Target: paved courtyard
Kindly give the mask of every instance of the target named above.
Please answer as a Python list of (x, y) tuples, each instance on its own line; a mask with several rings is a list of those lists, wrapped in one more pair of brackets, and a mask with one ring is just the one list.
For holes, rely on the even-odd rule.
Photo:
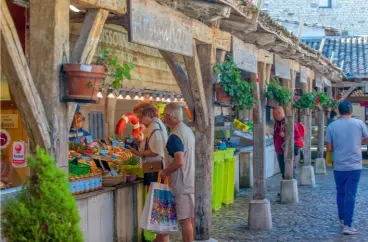
[[(368, 170), (364, 170), (362, 174), (361, 182), (359, 186), (354, 226), (359, 229), (360, 234), (353, 236), (345, 236), (341, 234), (337, 218), (337, 210), (335, 200), (335, 188), (332, 171), (329, 171), (328, 175), (320, 175), (316, 176), (316, 181), (317, 185), (315, 188), (305, 187), (299, 187), (299, 191), (300, 203), (291, 205), (281, 204), (277, 195), (279, 192), (280, 176), (276, 176), (267, 180), (267, 197), (271, 202), (271, 206), (273, 225), (273, 229), (269, 231), (261, 231), (257, 232), (248, 230), (247, 224), (248, 212), (248, 204), (251, 197), (251, 189), (244, 189), (238, 194), (234, 204), (225, 206), (217, 212), (213, 213), (213, 226), (212, 237), (222, 241), (329, 241), (368, 241)], [(175, 235), (171, 237), (171, 241), (180, 241), (180, 236)]]

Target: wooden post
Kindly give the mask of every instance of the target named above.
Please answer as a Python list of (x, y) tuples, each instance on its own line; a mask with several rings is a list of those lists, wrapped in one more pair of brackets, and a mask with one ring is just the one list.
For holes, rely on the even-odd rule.
[(196, 182), (195, 190), (196, 212), (196, 220), (195, 231), (197, 240), (208, 240), (210, 236), (212, 209), (212, 169), (214, 134), (213, 96), (213, 88), (214, 78), (213, 67), (216, 61), (216, 52), (214, 46), (209, 44), (196, 45), (193, 41), (193, 57), (183, 57), (185, 62), (188, 75), (184, 71), (173, 54), (165, 51), (160, 51), (170, 68), (181, 90), (188, 105), (193, 112), (194, 122), (196, 130), (196, 172), (195, 176)]
[[(72, 54), (70, 60), (71, 63), (90, 64), (92, 61), (95, 54), (96, 48), (100, 38), (104, 24), (106, 20), (109, 13), (107, 10), (101, 9), (88, 9), (86, 14), (84, 20), (82, 27), (81, 32), (74, 47), (73, 46)], [(68, 103), (68, 114), (67, 126), (70, 127), (75, 113), (76, 107), (76, 103)]]
[[(304, 123), (306, 130), (305, 136), (304, 139), (304, 145), (303, 152), (304, 166), (310, 166), (311, 164), (311, 138), (312, 134), (311, 130), (312, 126), (312, 117), (311, 111), (310, 109), (306, 109), (304, 115)], [(309, 82), (311, 81), (308, 77), (308, 84), (303, 84), (303, 91), (306, 92), (310, 92), (309, 87)]]
[[(324, 156), (324, 131), (325, 133), (324, 127), (325, 119), (324, 110), (320, 109), (319, 111), (318, 109), (318, 143), (317, 158), (323, 158)], [(322, 88), (317, 89), (322, 92), (323, 88)]]
[(63, 61), (68, 61), (69, 51), (69, 0), (63, 0), (45, 1), (41, 0), (30, 0), (30, 69), (37, 89), (40, 94), (44, 107), (47, 118), (51, 128), (51, 143), (52, 155), (55, 157), (57, 165), (67, 170), (68, 168), (68, 136), (69, 128), (67, 125), (67, 105), (60, 102), (61, 85), (60, 78), (60, 72)]
[(51, 148), (50, 129), (49, 124), (45, 115), (44, 107), (39, 94), (36, 88), (27, 63), (14, 23), (9, 11), (6, 1), (2, 0), (1, 3), (1, 55), (1, 68), (2, 78), (6, 78), (11, 92), (15, 102), (19, 110), (31, 144), (30, 151), (35, 152), (36, 145), (39, 145), (44, 148), (49, 152), (51, 152)]
[(256, 74), (252, 73), (251, 76), (251, 80), (254, 84), (253, 89), (253, 96), (256, 101), (255, 107), (253, 109), (253, 116), (254, 128), (253, 135), (254, 139), (253, 148), (253, 161), (254, 179), (253, 200), (261, 200), (265, 199), (265, 159), (266, 155), (265, 132), (265, 113), (264, 90), (264, 85), (266, 74), (266, 67), (264, 62), (258, 62), (258, 81), (256, 78)]
[[(284, 107), (286, 117), (285, 118), (286, 131), (285, 146), (284, 152), (285, 162), (285, 180), (289, 180), (293, 179), (294, 155), (294, 116), (292, 108), (292, 104), (291, 103)], [(290, 72), (291, 80), (287, 80), (285, 86), (288, 87), (291, 92), (294, 93), (295, 83), (295, 74), (293, 69), (291, 69)]]

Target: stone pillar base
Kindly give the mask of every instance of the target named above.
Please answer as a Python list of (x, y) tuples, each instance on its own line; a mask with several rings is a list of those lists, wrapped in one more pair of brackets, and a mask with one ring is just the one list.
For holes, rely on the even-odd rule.
[(263, 200), (251, 200), (249, 204), (249, 209), (248, 226), (250, 230), (268, 230), (272, 229), (272, 220), (271, 209), (269, 200), (265, 199)]
[(299, 177), (299, 185), (306, 186), (310, 186), (315, 187), (315, 175), (313, 166), (309, 165), (310, 166), (303, 166), (301, 169), (301, 171)]
[(281, 203), (283, 203), (290, 204), (299, 202), (298, 188), (297, 181), (294, 179), (290, 179), (292, 180), (282, 180), (280, 190), (281, 190), (280, 194), (281, 198)]
[(315, 173), (318, 174), (327, 174), (326, 163), (324, 158), (317, 158), (315, 162)]

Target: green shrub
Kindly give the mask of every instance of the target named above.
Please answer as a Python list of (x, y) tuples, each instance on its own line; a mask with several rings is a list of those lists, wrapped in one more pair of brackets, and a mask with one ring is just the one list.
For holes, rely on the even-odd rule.
[(287, 88), (283, 87), (281, 87), (277, 79), (275, 81), (271, 81), (267, 86), (267, 89), (265, 94), (266, 98), (270, 99), (277, 100), (279, 104), (283, 106), (288, 104), (292, 102), (292, 95), (291, 91)]
[(315, 108), (315, 94), (313, 93), (306, 92), (302, 94), (298, 100), (294, 103), (293, 107), (299, 109), (307, 109), (307, 108), (311, 109)]
[(8, 241), (15, 242), (79, 242), (83, 241), (82, 234), (78, 226), (80, 218), (79, 217), (75, 199), (72, 195), (69, 189), (69, 183), (66, 174), (60, 169), (55, 166), (55, 162), (51, 156), (41, 149), (37, 147), (36, 157), (29, 156), (27, 159), (28, 165), (31, 169), (32, 173), (25, 184), (22, 190), (17, 198), (8, 200), (2, 210), (2, 231), (3, 235)]

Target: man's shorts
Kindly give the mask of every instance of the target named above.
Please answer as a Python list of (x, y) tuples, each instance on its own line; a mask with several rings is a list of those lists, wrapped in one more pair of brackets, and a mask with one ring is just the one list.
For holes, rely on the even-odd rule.
[(195, 194), (185, 194), (183, 195), (182, 195), (175, 197), (174, 198), (176, 210), (177, 219), (180, 221), (185, 219), (192, 218), (195, 216), (195, 205), (194, 200), (195, 202), (194, 195)]

